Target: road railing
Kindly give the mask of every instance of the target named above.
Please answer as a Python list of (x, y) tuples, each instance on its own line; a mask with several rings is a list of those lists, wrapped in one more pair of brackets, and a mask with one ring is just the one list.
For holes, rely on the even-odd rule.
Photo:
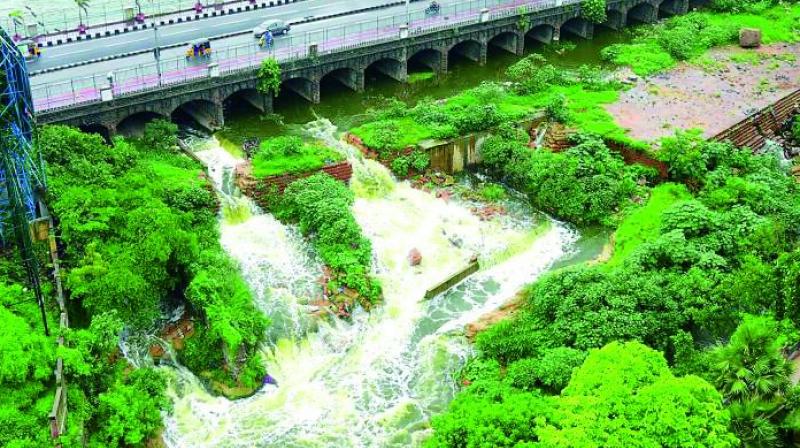
[[(302, 0), (170, 0), (139, 1), (139, 8), (133, 0), (113, 0), (99, 1), (95, 0), (84, 11), (72, 4), (67, 7), (41, 10), (29, 7), (0, 9), (0, 25), (11, 33), (23, 37), (42, 39), (51, 36), (57, 36), (65, 41), (89, 35), (118, 33), (128, 27), (149, 25), (156, 19), (163, 20), (172, 17), (183, 20), (189, 13), (194, 17), (207, 17), (222, 12), (239, 11), (248, 8), (264, 8), (297, 2)], [(20, 17), (13, 13), (19, 11)]]
[(401, 30), (407, 25), (408, 35), (416, 36), (493, 19), (534, 12), (569, 4), (579, 3), (580, 0), (469, 0), (442, 8), (439, 14), (431, 16), (423, 10), (413, 11), (408, 14), (388, 16), (341, 26), (306, 32), (298, 35), (293, 34), (274, 39), (274, 45), (269, 48), (259, 47), (256, 42), (214, 50), (212, 57), (191, 58), (179, 57), (161, 61), (159, 68), (154, 62), (117, 70), (110, 74), (97, 74), (65, 81), (32, 86), (35, 110), (42, 111), (65, 108), (162, 88), (199, 79), (255, 69), (267, 58), (275, 58), (280, 64), (305, 59), (314, 56), (318, 56), (375, 45), (382, 42), (401, 39)]

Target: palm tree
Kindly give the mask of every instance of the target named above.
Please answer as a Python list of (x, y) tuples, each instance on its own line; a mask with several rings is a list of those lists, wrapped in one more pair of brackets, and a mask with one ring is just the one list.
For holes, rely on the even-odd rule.
[(21, 37), (18, 32), (18, 25), (22, 25), (24, 28), (24, 18), (22, 10), (14, 10), (8, 13), (8, 17), (12, 19), (12, 21), (14, 28), (14, 39), (18, 41)]
[(84, 31), (85, 27), (83, 20), (82, 12), (86, 13), (89, 6), (91, 0), (74, 0), (75, 4), (79, 7), (79, 30)]
[(782, 438), (783, 419), (794, 411), (795, 403), (787, 399), (791, 393), (791, 384), (792, 364), (784, 358), (782, 351), (785, 342), (777, 322), (769, 317), (746, 317), (733, 334), (728, 344), (717, 348), (714, 353), (717, 362), (715, 366), (715, 385), (722, 394), (730, 412), (732, 428), (745, 446), (755, 448), (776, 446)]

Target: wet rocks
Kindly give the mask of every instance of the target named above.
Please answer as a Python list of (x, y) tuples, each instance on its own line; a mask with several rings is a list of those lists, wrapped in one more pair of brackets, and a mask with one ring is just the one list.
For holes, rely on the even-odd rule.
[(413, 267), (413, 266), (417, 266), (421, 264), (422, 260), (422, 256), (420, 252), (417, 248), (414, 248), (409, 251), (408, 256), (409, 265)]
[(762, 34), (760, 29), (748, 28), (742, 28), (739, 33), (739, 45), (743, 48), (757, 48), (761, 46)]
[(475, 215), (482, 221), (487, 221), (497, 216), (501, 216), (506, 214), (506, 210), (503, 206), (499, 205), (488, 205), (481, 207), (472, 207), (471, 212)]

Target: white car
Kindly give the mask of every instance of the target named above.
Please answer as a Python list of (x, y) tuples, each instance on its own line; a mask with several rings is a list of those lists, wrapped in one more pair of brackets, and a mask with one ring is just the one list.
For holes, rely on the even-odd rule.
[(290, 28), (289, 24), (281, 20), (268, 20), (263, 22), (259, 25), (253, 30), (254, 37), (257, 39), (262, 37), (267, 31), (271, 32), (273, 36), (285, 34), (289, 32)]

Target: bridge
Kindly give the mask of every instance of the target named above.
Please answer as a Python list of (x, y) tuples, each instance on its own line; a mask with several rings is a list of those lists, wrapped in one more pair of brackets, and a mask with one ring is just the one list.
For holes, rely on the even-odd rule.
[[(363, 91), (366, 71), (375, 70), (401, 82), (407, 81), (407, 67), (410, 62), (422, 64), (438, 74), (446, 72), (451, 58), (458, 54), (480, 64), (485, 63), (488, 47), (492, 46), (519, 55), (523, 54), (526, 37), (548, 44), (568, 33), (590, 40), (595, 25), (582, 17), (580, 0), (516, 0), (512, 2), (498, 2), (489, 8), (484, 0), (472, 0), (434, 17), (423, 17), (413, 20), (404, 15), (377, 22), (356, 32), (347, 32), (347, 28), (327, 30), (316, 35), (320, 40), (311, 40), (307, 34), (304, 41), (286, 40), (284, 44), (265, 52), (253, 45), (228, 49), (213, 62), (196, 64), (180, 59), (174, 61), (175, 69), (154, 71), (154, 67), (118, 70), (112, 82), (103, 82), (103, 76), (92, 77), (90, 86), (74, 82), (42, 85), (33, 88), (34, 103), (39, 123), (61, 123), (113, 135), (123, 122), (135, 117), (154, 116), (169, 118), (180, 112), (188, 114), (206, 128), (215, 129), (224, 125), (224, 103), (231, 100), (245, 101), (264, 112), (272, 111), (272, 97), (257, 92), (256, 72), (261, 60), (274, 57), (281, 64), (281, 89), (290, 90), (312, 103), (320, 102), (320, 84), (326, 80), (334, 80), (355, 91)], [(687, 13), (696, 0), (608, 0), (608, 20), (601, 25), (617, 30), (631, 23), (652, 23), (662, 16)]]

